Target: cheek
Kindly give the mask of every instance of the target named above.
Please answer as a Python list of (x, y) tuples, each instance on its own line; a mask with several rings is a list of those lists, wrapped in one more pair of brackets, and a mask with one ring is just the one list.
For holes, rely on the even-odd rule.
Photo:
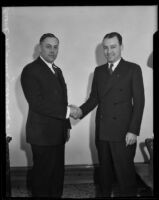
[(58, 53), (58, 49), (56, 49), (53, 51), (57, 54)]
[(45, 50), (45, 54), (46, 56), (51, 52), (49, 50)]
[(108, 53), (108, 51), (106, 50), (104, 50), (104, 54), (107, 55)]
[(119, 55), (119, 51), (117, 50), (115, 50), (114, 53), (115, 55)]

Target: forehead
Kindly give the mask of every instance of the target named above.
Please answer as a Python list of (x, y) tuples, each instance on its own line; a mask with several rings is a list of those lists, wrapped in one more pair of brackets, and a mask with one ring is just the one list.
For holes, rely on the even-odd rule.
[(106, 45), (111, 45), (118, 44), (119, 46), (119, 41), (117, 37), (115, 36), (111, 38), (105, 38), (103, 41), (103, 45), (108, 46)]
[(47, 44), (54, 45), (58, 45), (59, 43), (58, 39), (54, 37), (49, 37), (45, 38), (42, 42), (42, 44)]

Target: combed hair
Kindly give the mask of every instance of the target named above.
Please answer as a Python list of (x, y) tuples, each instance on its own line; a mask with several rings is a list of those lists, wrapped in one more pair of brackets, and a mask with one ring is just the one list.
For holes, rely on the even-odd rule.
[(115, 32), (111, 32), (111, 33), (106, 34), (103, 39), (103, 40), (107, 38), (110, 38), (117, 37), (120, 45), (122, 45), (122, 37), (119, 33)]
[(59, 40), (54, 34), (50, 33), (45, 33), (47, 34), (43, 34), (40, 39), (40, 41), (39, 39), (40, 45), (46, 38), (50, 37), (55, 38), (58, 40), (59, 43)]

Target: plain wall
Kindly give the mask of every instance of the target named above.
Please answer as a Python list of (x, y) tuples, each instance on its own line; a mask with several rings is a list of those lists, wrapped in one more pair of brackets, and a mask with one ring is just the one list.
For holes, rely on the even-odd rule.
[[(3, 31), (6, 36), (6, 134), (12, 136), (12, 140), (9, 145), (10, 151), (10, 162), (11, 166), (28, 166), (32, 165), (32, 156), (30, 146), (25, 140), (25, 125), (27, 117), (28, 105), (24, 96), (20, 83), (20, 75), (22, 70), (25, 65), (32, 61), (38, 56), (37, 45), (42, 34), (49, 32), (53, 33), (60, 39), (59, 53), (55, 63), (62, 69), (68, 89), (68, 98), (69, 104), (81, 105), (89, 96), (94, 70), (96, 66), (103, 64), (105, 60), (101, 46), (101, 42), (105, 34), (114, 31), (119, 32), (123, 37), (124, 49), (122, 53), (122, 57), (127, 60), (134, 62), (140, 65), (143, 73), (146, 100), (140, 134), (138, 138), (138, 144), (135, 158), (135, 162), (145, 162), (148, 158), (147, 150), (144, 144), (145, 138), (153, 137), (153, 68), (152, 64), (153, 42), (153, 35), (157, 29), (157, 6), (96, 6), (92, 7), (88, 6), (77, 6), (73, 7), (3, 7)], [(79, 121), (71, 119), (72, 127), (70, 140), (66, 145), (66, 152), (65, 161), (66, 165), (85, 164), (91, 164), (98, 163), (97, 154), (94, 142), (94, 126), (95, 110), (88, 114), (83, 120)]]

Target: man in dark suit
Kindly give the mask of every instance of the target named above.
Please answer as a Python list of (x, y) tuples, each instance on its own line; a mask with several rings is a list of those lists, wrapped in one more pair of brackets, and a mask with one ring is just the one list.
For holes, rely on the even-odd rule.
[(114, 173), (116, 175), (120, 188), (121, 196), (136, 196), (137, 189), (136, 176), (134, 164), (134, 159), (136, 148), (137, 136), (139, 135), (145, 100), (142, 73), (140, 66), (134, 63), (128, 62), (121, 57), (121, 53), (123, 46), (122, 41), (122, 37), (119, 33), (113, 32), (106, 35), (103, 40), (104, 53), (108, 62), (101, 66), (96, 67), (92, 84), (92, 89), (88, 99), (80, 108), (76, 108), (76, 113), (74, 114), (74, 118), (82, 118), (98, 105), (96, 116), (96, 144), (98, 153), (100, 168), (100, 183), (102, 195), (103, 197), (111, 196)]
[(59, 40), (55, 35), (48, 33), (41, 36), (39, 45), (40, 49), (40, 56), (36, 60), (24, 67), (21, 76), (21, 84), (27, 101), (29, 106), (28, 116), (26, 126), (26, 138), (27, 142), (31, 144), (31, 146), (33, 157), (32, 182), (32, 195), (38, 197), (61, 197), (63, 191), (64, 171), (64, 155), (65, 143), (69, 138), (69, 131), (71, 128), (69, 117), (71, 110), (68, 106), (67, 97), (67, 90), (65, 82), (60, 68), (54, 65), (54, 61), (57, 57), (59, 45)]

